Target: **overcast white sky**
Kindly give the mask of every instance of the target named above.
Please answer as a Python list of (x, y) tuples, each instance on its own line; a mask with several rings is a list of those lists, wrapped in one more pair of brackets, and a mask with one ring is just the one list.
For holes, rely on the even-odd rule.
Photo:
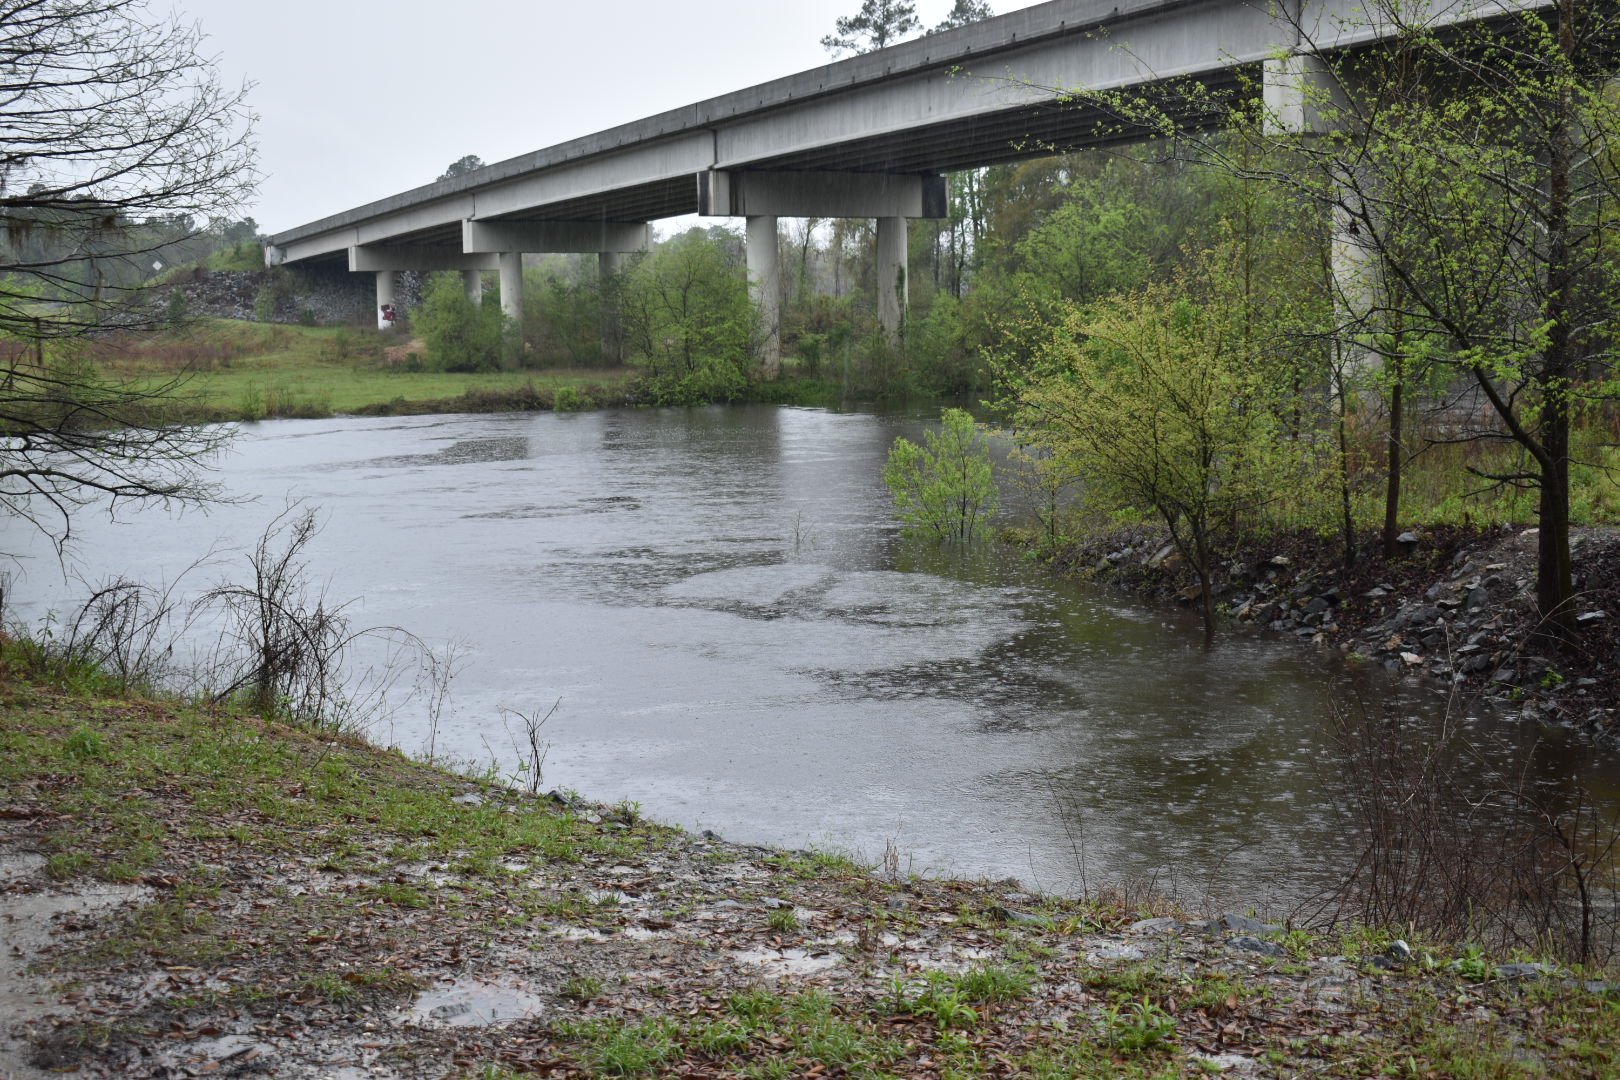
[[(858, 11), (861, 0), (399, 0), (361, 3), (356, 0), (173, 0), (185, 18), (199, 23), (228, 83), (251, 80), (263, 179), (257, 204), (246, 211), (270, 234), (433, 180), (453, 161), (469, 153), (493, 162), (825, 63), (831, 59), (819, 43), (838, 17)], [(916, 0), (925, 27), (943, 20), (952, 0)], [(1035, 5), (1038, 0), (991, 0), (997, 14)]]

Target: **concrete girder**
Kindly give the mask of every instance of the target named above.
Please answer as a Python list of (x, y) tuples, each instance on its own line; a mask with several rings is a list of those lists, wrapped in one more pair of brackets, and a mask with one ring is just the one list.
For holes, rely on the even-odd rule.
[(530, 252), (535, 253), (575, 253), (634, 252), (648, 249), (651, 245), (651, 226), (643, 223), (556, 221), (521, 222), (489, 222), (466, 220), (462, 222), (462, 249), (468, 253)]
[(863, 173), (817, 171), (785, 172), (708, 170), (697, 175), (699, 214), (705, 216), (859, 218), (943, 218), (948, 216), (947, 182), (943, 175)]
[(419, 246), (398, 244), (392, 245), (350, 246), (349, 251), (349, 269), (354, 272), (371, 271), (397, 271), (486, 270), (497, 269), (496, 256), (491, 254), (464, 254), (451, 248)]

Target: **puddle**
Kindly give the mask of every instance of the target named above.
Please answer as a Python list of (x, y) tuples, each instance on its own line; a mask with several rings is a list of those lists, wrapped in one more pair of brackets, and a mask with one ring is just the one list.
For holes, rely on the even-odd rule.
[(420, 994), (409, 1009), (408, 1018), (419, 1022), (427, 1021), (458, 1027), (486, 1026), (504, 1021), (538, 1017), (544, 1010), (544, 1000), (516, 980), (463, 978)]
[(251, 1036), (232, 1034), (217, 1038), (200, 1040), (183, 1046), (166, 1055), (168, 1068), (183, 1068), (187, 1074), (200, 1065), (196, 1071), (212, 1071), (223, 1064), (238, 1068), (257, 1063), (250, 1071), (261, 1071), (266, 1059), (274, 1057), (276, 1048)]
[(32, 876), (45, 866), (46, 860), (43, 856), (29, 853), (0, 856), (0, 886), (14, 880)]
[(763, 949), (731, 952), (733, 958), (744, 963), (758, 965), (764, 969), (763, 974), (767, 977), (777, 977), (812, 974), (829, 969), (842, 961), (840, 956), (818, 950), (814, 953), (801, 949)]
[(570, 927), (555, 927), (547, 932), (548, 936), (567, 941), (581, 941), (602, 942), (614, 939), (625, 939), (637, 941), (644, 941), (667, 937), (668, 933), (635, 926), (625, 926), (611, 933), (586, 928)]
[(1108, 943), (1099, 946), (1090, 953), (1093, 961), (1135, 961), (1143, 959), (1145, 955), (1141, 949), (1131, 945), (1119, 943)]

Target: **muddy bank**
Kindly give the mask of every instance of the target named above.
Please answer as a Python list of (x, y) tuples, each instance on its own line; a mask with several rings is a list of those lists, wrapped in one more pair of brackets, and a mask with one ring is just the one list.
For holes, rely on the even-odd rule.
[(358, 740), (215, 713), (6, 684), (0, 709), (0, 907), (8, 954), (0, 968), (0, 1076), (269, 1076), (284, 1078), (595, 1076), (1158, 1077), (1206, 1072), (1259, 1077), (1374, 1075), (1398, 1066), (1422, 1075), (1612, 1075), (1620, 1031), (1614, 984), (1531, 957), (1490, 957), (1357, 928), (1308, 934), (1231, 911), (1197, 919), (1143, 893), (1066, 900), (1027, 892), (1016, 881), (974, 882), (905, 877), (897, 851), (873, 869), (824, 852), (775, 850), (684, 833), (643, 820), (634, 806), (595, 806), (566, 793), (535, 795), (428, 767)]
[[(1612, 743), (1620, 733), (1620, 530), (1598, 526), (1573, 529), (1572, 552), (1581, 638), (1576, 649), (1560, 653), (1538, 640), (1534, 593), (1536, 529), (1511, 525), (1488, 529), (1445, 526), (1405, 532), (1398, 557), (1388, 560), (1366, 554), (1347, 569), (1339, 542), (1312, 535), (1293, 535), (1256, 542), (1221, 560), (1215, 589), (1225, 631), (1281, 633), (1346, 655), (1352, 663), (1377, 664), (1393, 674), (1455, 688), (1470, 699), (1518, 713), (1526, 719), (1567, 725)], [(1101, 536), (1063, 549), (1054, 561), (1062, 572), (1170, 602), (1192, 604), (1200, 597), (1194, 574), (1160, 529), (1141, 527)]]

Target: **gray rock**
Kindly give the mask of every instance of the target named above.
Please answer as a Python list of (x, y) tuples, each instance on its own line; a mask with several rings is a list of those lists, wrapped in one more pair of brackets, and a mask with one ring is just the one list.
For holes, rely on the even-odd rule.
[(1263, 935), (1281, 931), (1281, 926), (1266, 923), (1256, 918), (1235, 913), (1228, 912), (1207, 923), (1207, 929), (1211, 932), (1223, 931), (1227, 932), (1252, 935)]
[(1576, 618), (1576, 623), (1584, 625), (1599, 622), (1607, 619), (1607, 612), (1599, 610), (1595, 610), (1580, 614)]
[(1158, 917), (1137, 921), (1128, 928), (1132, 933), (1175, 933), (1181, 929), (1183, 923), (1172, 917)]
[(997, 906), (991, 912), (1006, 922), (1013, 925), (1038, 926), (1048, 926), (1052, 923), (1047, 916), (1040, 914), (1025, 912), (1002, 906)]
[(1397, 939), (1388, 946), (1383, 955), (1391, 961), (1399, 965), (1403, 965), (1411, 961), (1412, 955), (1412, 949), (1405, 940)]
[(885, 900), (884, 906), (887, 911), (894, 912), (899, 912), (904, 911), (909, 907), (906, 901), (903, 897), (897, 896), (891, 896)]
[(1107, 961), (1136, 961), (1144, 959), (1145, 954), (1138, 948), (1129, 944), (1117, 943), (1105, 943), (1097, 948), (1092, 954), (1093, 959)]
[(1307, 604), (1305, 610), (1308, 615), (1319, 615), (1326, 612), (1332, 606), (1332, 602), (1324, 597), (1319, 596), (1310, 600)]
[(1274, 958), (1284, 958), (1288, 956), (1287, 950), (1274, 942), (1264, 941), (1248, 935), (1237, 935), (1228, 939), (1226, 943), (1230, 948), (1242, 951), (1255, 953)]
[(1557, 973), (1557, 969), (1543, 964), (1531, 962), (1529, 963), (1514, 963), (1499, 965), (1496, 970), (1497, 977), (1503, 979), (1510, 979), (1551, 976)]
[(454, 797), (451, 801), (457, 804), (475, 807), (483, 805), (485, 800), (478, 792), (468, 792), (461, 795)]
[(1469, 591), (1465, 603), (1465, 609), (1471, 611), (1478, 610), (1485, 607), (1490, 601), (1489, 590), (1482, 586), (1478, 586)]
[(1380, 599), (1390, 594), (1390, 591), (1380, 586), (1376, 586), (1363, 594), (1364, 598), (1371, 599)]
[(1421, 539), (1417, 533), (1410, 531), (1399, 534), (1396, 539), (1398, 543), (1412, 545), (1419, 543)]

